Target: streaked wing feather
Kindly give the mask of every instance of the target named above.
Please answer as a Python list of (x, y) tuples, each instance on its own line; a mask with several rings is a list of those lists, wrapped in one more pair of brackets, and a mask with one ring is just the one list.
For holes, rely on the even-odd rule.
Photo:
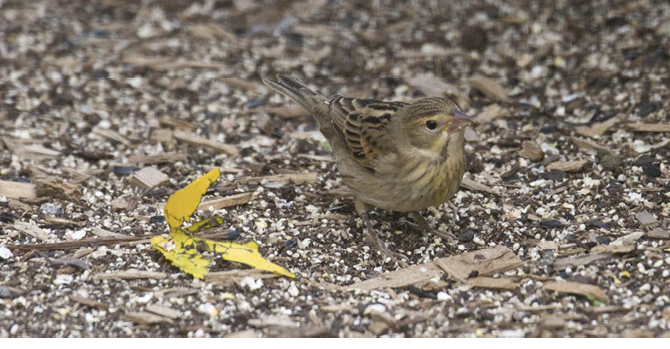
[(400, 102), (387, 102), (365, 99), (344, 98), (340, 96), (335, 96), (330, 99), (330, 110), (331, 118), (341, 138), (347, 146), (353, 159), (365, 168), (374, 171), (374, 161), (376, 157), (393, 151), (387, 127), (395, 113), (407, 104)]

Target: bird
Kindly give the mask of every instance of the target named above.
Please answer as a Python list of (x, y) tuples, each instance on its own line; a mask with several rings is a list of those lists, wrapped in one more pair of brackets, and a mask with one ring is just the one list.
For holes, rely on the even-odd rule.
[(454, 235), (433, 230), (419, 212), (425, 208), (442, 205), (457, 192), (465, 171), (466, 159), (464, 148), (464, 133), (467, 126), (473, 124), (474, 120), (460, 110), (457, 104), (448, 98), (438, 97), (426, 97), (411, 103), (344, 97), (337, 94), (328, 98), (316, 92), (296, 78), (278, 74), (276, 80), (261, 78), (264, 84), (298, 103), (316, 119), (320, 131), (329, 142), (335, 157), (337, 169), (345, 185), (349, 187), (353, 195), (355, 210), (363, 221), (369, 243), (383, 254), (384, 260), (403, 256), (388, 249), (376, 233), (368, 214), (370, 206), (392, 211), (410, 213), (420, 228), (452, 243), (456, 240)]

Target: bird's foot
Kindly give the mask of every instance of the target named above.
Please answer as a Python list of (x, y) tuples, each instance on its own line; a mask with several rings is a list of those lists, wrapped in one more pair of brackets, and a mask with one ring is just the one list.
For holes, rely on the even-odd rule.
[(366, 237), (372, 249), (380, 251), (383, 259), (382, 264), (386, 263), (387, 258), (390, 258), (391, 263), (397, 263), (400, 267), (404, 268), (408, 266), (404, 260), (405, 256), (397, 252), (392, 251), (387, 248), (383, 242), (378, 236), (376, 231), (373, 227), (367, 213), (362, 213), (360, 215), (365, 224), (366, 230)]

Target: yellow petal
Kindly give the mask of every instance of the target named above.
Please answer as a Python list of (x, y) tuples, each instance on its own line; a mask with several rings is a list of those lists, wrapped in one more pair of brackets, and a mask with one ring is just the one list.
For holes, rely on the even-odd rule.
[(258, 244), (253, 241), (243, 244), (225, 241), (217, 241), (195, 238), (205, 242), (212, 252), (219, 254), (224, 259), (230, 261), (246, 264), (257, 269), (273, 272), (290, 278), (295, 278), (295, 274), (291, 273), (278, 265), (264, 259), (258, 251)]
[[(151, 244), (162, 253), (165, 258), (171, 261), (173, 265), (185, 272), (192, 275), (196, 278), (203, 279), (208, 272), (207, 268), (211, 261), (205, 259), (194, 247), (195, 241), (182, 231), (178, 229), (172, 231), (169, 237), (158, 236), (151, 238)], [(168, 250), (164, 246), (175, 246)]]
[(219, 169), (214, 169), (191, 183), (189, 185), (173, 194), (168, 200), (164, 208), (165, 219), (172, 230), (181, 226), (184, 221), (190, 221), (191, 216), (200, 203), (202, 197), (210, 186), (219, 178), (220, 174)]

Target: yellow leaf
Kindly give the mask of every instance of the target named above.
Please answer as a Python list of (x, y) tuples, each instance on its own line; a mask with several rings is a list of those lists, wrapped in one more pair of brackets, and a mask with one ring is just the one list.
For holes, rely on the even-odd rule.
[(204, 229), (209, 229), (215, 227), (221, 226), (224, 222), (223, 218), (217, 217), (208, 218), (200, 221), (195, 222), (190, 226), (184, 229), (193, 235)]
[(257, 269), (273, 272), (290, 278), (295, 278), (295, 274), (291, 273), (278, 265), (264, 259), (258, 251), (258, 243), (251, 241), (245, 244), (224, 241), (224, 242), (202, 239), (203, 243), (204, 241), (213, 253), (220, 254), (221, 258), (230, 261), (246, 264)]
[(168, 200), (164, 208), (165, 218), (172, 231), (182, 225), (184, 221), (190, 221), (191, 216), (198, 206), (202, 197), (210, 186), (219, 178), (220, 174), (219, 169), (214, 169), (191, 183), (189, 185), (173, 194)]
[(195, 245), (198, 242), (179, 229), (172, 231), (169, 237), (158, 236), (151, 238), (151, 244), (162, 253), (164, 257), (172, 262), (172, 264), (196, 278), (203, 279), (204, 275), (208, 273), (209, 260), (205, 259), (198, 252)]

